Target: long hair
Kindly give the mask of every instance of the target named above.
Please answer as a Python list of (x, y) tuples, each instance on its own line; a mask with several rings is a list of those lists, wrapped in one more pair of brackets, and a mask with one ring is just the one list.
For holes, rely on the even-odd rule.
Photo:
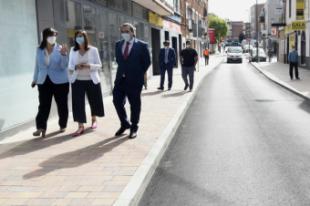
[(44, 49), (47, 47), (47, 39), (48, 37), (57, 35), (58, 33), (55, 29), (50, 27), (51, 28), (45, 28), (42, 32), (42, 40), (39, 46), (39, 48), (43, 50)]
[(87, 34), (86, 31), (80, 30), (79, 30), (75, 32), (74, 41), (74, 51), (76, 51), (80, 49), (80, 45), (76, 42), (76, 39), (77, 35), (82, 34), (84, 38), (85, 42), (84, 43), (86, 52), (88, 49), (89, 51), (89, 39)]

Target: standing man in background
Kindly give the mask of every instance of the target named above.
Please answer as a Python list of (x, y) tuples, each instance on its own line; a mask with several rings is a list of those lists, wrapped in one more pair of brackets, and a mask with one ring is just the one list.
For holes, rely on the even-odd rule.
[(288, 56), (289, 68), (289, 72), (291, 80), (293, 80), (293, 71), (294, 69), (295, 77), (298, 81), (300, 78), (299, 79), (298, 64), (298, 52), (296, 51), (294, 46), (293, 46), (291, 51)]
[(163, 42), (164, 46), (165, 47), (160, 50), (159, 59), (159, 61), (161, 74), (160, 85), (158, 88), (160, 90), (164, 90), (164, 86), (165, 76), (166, 70), (168, 74), (168, 90), (171, 90), (173, 78), (173, 68), (176, 62), (176, 55), (174, 49), (169, 47), (170, 46), (170, 42), (167, 40)]
[[(191, 47), (191, 43), (190, 41), (186, 41), (186, 48), (182, 50), (180, 54), (181, 58), (182, 70), (182, 77), (184, 81), (185, 85), (184, 90), (187, 90), (189, 86), (189, 90), (192, 91), (194, 83), (194, 71), (196, 70), (195, 67), (198, 61), (198, 54), (196, 50), (192, 48)], [(189, 83), (188, 80), (188, 76), (189, 78)]]
[[(136, 28), (132, 24), (128, 23), (123, 23), (120, 28), (121, 35), (123, 39), (117, 42), (115, 46), (115, 51), (116, 61), (118, 65), (116, 77), (114, 85), (113, 94), (113, 102), (120, 120), (121, 125), (119, 129), (115, 134), (115, 136), (119, 136), (123, 134), (125, 130), (130, 129), (130, 133), (129, 138), (133, 139), (137, 137), (138, 125), (140, 117), (141, 107), (141, 93), (144, 82), (144, 76), (151, 63), (150, 60), (150, 55), (147, 43), (141, 41), (135, 38), (135, 34)], [(126, 96), (130, 104), (131, 115), (130, 122), (128, 121), (125, 106)]]

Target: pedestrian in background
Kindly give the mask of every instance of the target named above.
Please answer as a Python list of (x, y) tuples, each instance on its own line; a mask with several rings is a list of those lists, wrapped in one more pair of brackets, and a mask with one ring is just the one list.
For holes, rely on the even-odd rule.
[(206, 47), (203, 53), (205, 60), (205, 65), (208, 65), (209, 63), (209, 49), (207, 48)]
[(97, 126), (97, 122), (96, 117), (104, 117), (104, 111), (103, 100), (100, 81), (99, 71), (102, 67), (102, 66), (98, 50), (97, 48), (89, 45), (89, 41), (87, 33), (84, 31), (77, 31), (74, 38), (75, 42), (73, 47), (70, 52), (69, 59), (69, 65), (70, 79), (72, 90), (72, 100), (73, 118), (75, 122), (78, 122), (78, 127), (77, 131), (72, 136), (78, 136), (84, 133), (84, 123), (88, 122), (86, 121), (85, 102), (85, 93), (86, 95), (90, 106), (91, 114), (91, 128), (96, 130)]
[[(141, 41), (135, 38), (135, 33), (136, 29), (132, 24), (128, 23), (124, 23), (120, 28), (121, 35), (123, 39), (116, 43), (115, 48), (116, 61), (118, 65), (116, 77), (114, 85), (113, 94), (113, 102), (120, 120), (121, 125), (119, 129), (115, 134), (115, 136), (119, 136), (123, 134), (126, 130), (130, 128), (130, 133), (129, 138), (137, 138), (138, 125), (140, 117), (141, 105), (141, 93), (144, 82), (144, 76), (146, 72), (150, 65), (150, 55), (147, 43)], [(131, 116), (130, 120), (131, 122), (130, 124), (128, 120), (125, 108), (125, 104), (126, 96), (130, 104)]]
[(164, 48), (160, 49), (159, 60), (161, 76), (160, 81), (160, 86), (157, 88), (160, 90), (164, 90), (164, 85), (165, 77), (166, 71), (168, 75), (168, 90), (171, 90), (172, 85), (173, 81), (173, 68), (176, 62), (176, 56), (175, 51), (174, 49), (169, 47), (170, 46), (170, 42), (167, 40), (163, 42), (164, 46)]
[[(184, 90), (186, 90), (189, 88), (190, 91), (192, 91), (194, 83), (194, 75), (195, 67), (198, 61), (198, 54), (196, 50), (192, 48), (191, 47), (191, 43), (190, 41), (186, 41), (186, 48), (182, 50), (180, 54), (181, 58), (182, 70), (182, 77), (184, 81), (185, 85)], [(188, 81), (189, 78), (189, 83)]]
[(288, 56), (289, 68), (289, 74), (292, 81), (294, 76), (293, 73), (293, 71), (294, 69), (295, 77), (298, 81), (300, 78), (299, 79), (298, 63), (298, 52), (296, 51), (294, 46), (293, 45), (291, 53), (290, 51)]
[(60, 45), (56, 43), (57, 37), (57, 31), (52, 28), (47, 28), (43, 30), (42, 35), (43, 38), (37, 50), (36, 55), (35, 69), (33, 78), (32, 87), (38, 86), (39, 98), (39, 103), (38, 112), (36, 118), (36, 126), (37, 130), (32, 134), (35, 136), (40, 136), (44, 137), (46, 132), (47, 126), (47, 122), (49, 115), (51, 107), (52, 101), (53, 96), (56, 102), (58, 113), (59, 119), (58, 123), (60, 128), (59, 132), (64, 132), (67, 126), (68, 116), (68, 99), (69, 87), (67, 70), (68, 62), (67, 53), (67, 49), (66, 45)]

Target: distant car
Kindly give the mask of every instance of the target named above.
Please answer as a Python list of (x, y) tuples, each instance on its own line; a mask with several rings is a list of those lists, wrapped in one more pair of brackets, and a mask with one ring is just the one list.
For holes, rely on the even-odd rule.
[(243, 51), (241, 47), (229, 47), (227, 51), (227, 63), (233, 62), (237, 62), (242, 63), (243, 55)]
[[(267, 56), (265, 52), (262, 48), (259, 48), (258, 51), (258, 61), (261, 62), (266, 62), (267, 60)], [(256, 62), (257, 60), (257, 50), (258, 49), (254, 48), (250, 51), (250, 55), (249, 60), (251, 62)]]
[(245, 53), (250, 53), (250, 52), (253, 48), (253, 46), (248, 44), (245, 44), (243, 47), (244, 54)]

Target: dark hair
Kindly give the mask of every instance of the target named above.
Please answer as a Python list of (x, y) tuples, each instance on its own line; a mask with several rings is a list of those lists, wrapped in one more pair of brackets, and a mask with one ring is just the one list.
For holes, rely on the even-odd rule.
[(190, 45), (191, 43), (190, 39), (189, 41), (188, 39), (186, 42), (186, 45)]
[(84, 38), (85, 43), (84, 41), (84, 43), (86, 52), (88, 49), (89, 51), (89, 39), (87, 34), (86, 31), (82, 30), (79, 30), (75, 32), (74, 41), (74, 51), (76, 51), (80, 49), (80, 47), (78, 43), (77, 44), (76, 39), (77, 35), (82, 34)]
[(170, 45), (170, 41), (168, 40), (166, 40), (162, 43), (165, 45)]
[(55, 29), (50, 27), (51, 28), (45, 28), (42, 32), (42, 40), (40, 44), (39, 48), (43, 50), (44, 49), (47, 47), (47, 39), (48, 37), (58, 35), (58, 33)]

